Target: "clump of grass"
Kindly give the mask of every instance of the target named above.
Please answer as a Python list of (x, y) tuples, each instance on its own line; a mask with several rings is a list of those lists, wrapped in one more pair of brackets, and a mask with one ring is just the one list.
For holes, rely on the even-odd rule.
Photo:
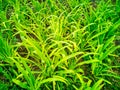
[[(1, 65), (0, 71), (1, 75), (0, 78), (4, 83), (0, 84), (4, 87), (5, 85), (9, 89), (13, 89), (42, 90), (40, 89), (49, 90), (65, 90), (63, 89), (72, 90), (89, 90), (116, 89), (120, 88), (119, 85), (120, 78), (119, 75), (119, 53), (120, 45), (116, 45), (115, 42), (120, 40), (115, 38), (120, 36), (119, 31), (120, 22), (119, 15), (119, 2), (117, 1), (113, 4), (111, 0), (106, 1), (102, 0), (100, 1), (92, 2), (88, 0), (80, 0), (82, 1), (74, 0), (66, 0), (63, 2), (60, 0), (47, 0), (43, 1), (31, 0), (32, 1), (26, 0), (9, 0), (8, 5), (0, 7), (2, 12), (0, 16), (4, 16), (4, 18), (0, 18), (2, 20), (1, 27), (1, 37), (0, 46), (1, 44), (0, 53), (0, 67)], [(5, 10), (10, 10), (11, 12), (10, 14)], [(2, 1), (0, 5), (4, 4), (5, 1)]]

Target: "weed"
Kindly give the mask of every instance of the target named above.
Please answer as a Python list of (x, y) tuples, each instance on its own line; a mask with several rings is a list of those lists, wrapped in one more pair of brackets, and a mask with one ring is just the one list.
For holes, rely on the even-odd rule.
[(120, 25), (119, 12), (120, 14), (119, 0), (113, 3), (112, 0), (100, 0), (102, 1), (96, 0), (42, 0), (11, 0), (7, 1), (5, 0), (1, 0), (0, 3), (0, 36), (0, 83), (1, 89), (22, 90), (65, 90), (101, 90), (103, 89), (108, 90), (118, 90), (120, 87), (120, 75), (119, 71), (120, 69), (119, 65), (120, 55), (120, 46), (119, 42), (120, 32), (119, 34)]

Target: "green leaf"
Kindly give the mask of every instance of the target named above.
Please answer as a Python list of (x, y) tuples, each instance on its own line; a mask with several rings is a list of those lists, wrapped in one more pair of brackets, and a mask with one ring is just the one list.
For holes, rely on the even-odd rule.
[(91, 90), (101, 90), (101, 89), (103, 86), (102, 82), (103, 84), (103, 79), (101, 79), (97, 81), (93, 86)]
[(21, 82), (21, 81), (16, 79), (12, 79), (13, 82), (19, 86), (25, 89), (29, 89), (29, 85), (28, 87), (27, 82)]
[(39, 82), (36, 88), (36, 90), (38, 90), (39, 87), (40, 89), (41, 84), (47, 83), (48, 82), (59, 81), (65, 83), (67, 86), (68, 82), (65, 78), (64, 78), (60, 76), (53, 76), (52, 78), (48, 78), (43, 80)]

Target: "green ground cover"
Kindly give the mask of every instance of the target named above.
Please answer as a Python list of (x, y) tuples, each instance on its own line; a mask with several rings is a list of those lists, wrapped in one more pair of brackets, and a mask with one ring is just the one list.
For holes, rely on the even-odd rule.
[(0, 90), (120, 90), (120, 0), (42, 0), (0, 0)]

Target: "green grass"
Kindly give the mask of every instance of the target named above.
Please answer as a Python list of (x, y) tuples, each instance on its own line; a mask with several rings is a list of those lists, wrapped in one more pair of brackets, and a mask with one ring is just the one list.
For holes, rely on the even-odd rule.
[(0, 90), (54, 90), (116, 90), (120, 90), (120, 28), (120, 5), (119, 0), (114, 1), (110, 0), (96, 0), (93, 3), (92, 0), (47, 0), (43, 1), (37, 0), (0, 0)]

